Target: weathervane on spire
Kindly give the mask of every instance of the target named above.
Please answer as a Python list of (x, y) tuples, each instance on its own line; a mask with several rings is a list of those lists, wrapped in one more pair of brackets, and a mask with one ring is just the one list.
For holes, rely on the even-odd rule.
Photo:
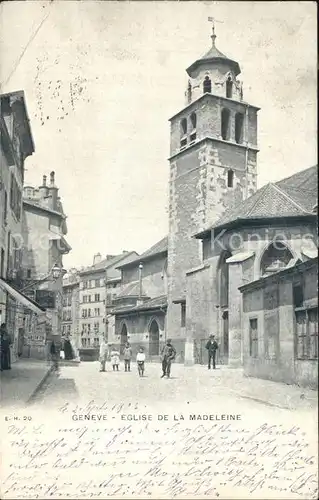
[(213, 17), (208, 17), (208, 21), (212, 23), (212, 32), (211, 39), (212, 37), (212, 42), (213, 48), (215, 45), (215, 41), (216, 37), (215, 30), (215, 22), (223, 23), (223, 21), (220, 21), (216, 19)]

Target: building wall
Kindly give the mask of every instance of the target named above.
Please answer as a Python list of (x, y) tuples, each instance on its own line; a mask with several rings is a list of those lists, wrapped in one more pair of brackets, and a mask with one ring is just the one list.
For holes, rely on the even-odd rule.
[(63, 285), (63, 294), (62, 325), (62, 338), (69, 338), (74, 350), (77, 356), (78, 351), (81, 346), (81, 341), (79, 333), (79, 283), (73, 283), (67, 284), (65, 279)]
[[(21, 199), (22, 193), (22, 177), (20, 168), (15, 164), (9, 164), (1, 145), (0, 150), (0, 159), (1, 165), (0, 182), (1, 186), (0, 193), (0, 264), (3, 278), (10, 278), (10, 272), (14, 269), (20, 270), (21, 262), (20, 260), (21, 256), (22, 225), (21, 206), (21, 200), (17, 216), (11, 208), (10, 197), (12, 177), (16, 180)], [(6, 318), (6, 295), (0, 288), (0, 301), (1, 318), (4, 322)], [(16, 247), (18, 252), (13, 249)]]
[[(293, 282), (302, 276), (296, 272), (295, 275), (288, 274), (279, 280), (274, 278), (271, 282), (267, 281), (259, 284), (251, 290), (243, 291), (243, 353), (244, 371), (246, 375), (288, 383), (294, 383), (302, 386), (317, 387), (318, 367), (318, 359), (297, 359), (296, 350), (296, 334), (295, 309), (293, 301)], [(317, 267), (313, 266), (302, 274), (305, 303), (305, 307), (318, 307), (317, 294)], [(251, 356), (249, 331), (250, 323), (255, 317), (258, 322), (258, 352), (256, 356)]]
[[(200, 242), (192, 237), (199, 229), (211, 225), (226, 209), (241, 201), (246, 194), (245, 151), (238, 146), (223, 143), (219, 144), (208, 141), (203, 145), (185, 152), (171, 163), (168, 253), (168, 304), (168, 326), (173, 337), (177, 338), (181, 335), (179, 323), (179, 307), (172, 302), (181, 298), (186, 295), (186, 271), (201, 264), (202, 260), (202, 246)], [(252, 176), (253, 182), (248, 185), (248, 196), (256, 190), (256, 154), (253, 159)], [(227, 188), (227, 167), (232, 167), (234, 172), (234, 183), (232, 188)]]
[[(21, 275), (22, 233), (22, 193), (24, 177), (24, 166), (25, 160), (33, 151), (33, 147), (28, 147), (32, 141), (31, 133), (27, 119), (23, 91), (0, 96), (0, 222), (0, 276), (14, 282), (17, 287), (20, 283)], [(19, 336), (23, 327), (25, 316), (24, 308), (11, 298), (0, 288), (0, 323), (5, 322), (12, 338), (12, 361), (16, 360), (20, 346)]]
[[(106, 297), (105, 278), (105, 272), (104, 268), (99, 270), (84, 274), (80, 274), (79, 293), (79, 330), (81, 338), (81, 348), (92, 347), (95, 345), (98, 346), (100, 338), (105, 333), (105, 301)], [(97, 299), (96, 295), (100, 296)]]
[[(198, 101), (194, 103), (183, 110), (171, 119), (171, 144), (170, 155), (173, 156), (177, 154), (181, 151), (181, 138), (185, 137), (181, 130), (181, 123), (183, 119), (187, 119), (187, 145), (191, 144), (191, 138), (192, 130), (190, 117), (192, 113), (196, 113), (197, 120), (196, 127), (196, 141), (204, 139), (208, 137), (216, 139), (221, 145), (229, 143), (238, 146), (238, 151), (241, 147), (245, 156), (245, 146), (247, 143), (253, 148), (257, 149), (257, 108), (247, 106), (247, 104), (228, 99), (221, 99), (211, 94), (207, 94)], [(221, 111), (225, 108), (229, 109), (230, 113), (229, 126), (229, 141), (223, 141), (221, 133)], [(242, 145), (237, 145), (235, 141), (235, 117), (236, 113), (244, 114), (243, 133)]]
[(155, 320), (158, 324), (160, 337), (159, 341), (160, 345), (160, 349), (164, 345), (165, 339), (165, 313), (162, 311), (150, 311), (137, 314), (133, 314), (124, 316), (116, 316), (115, 321), (115, 342), (108, 342), (114, 345), (120, 350), (120, 335), (124, 322), (127, 328), (128, 338), (133, 350), (134, 359), (140, 346), (144, 347), (147, 358), (157, 360), (157, 357), (152, 358), (149, 354), (149, 344), (150, 340), (149, 329), (152, 321)]
[[(166, 272), (167, 254), (156, 256), (143, 262), (142, 277), (142, 283), (143, 289), (146, 295), (153, 298), (166, 294)], [(135, 282), (139, 280), (139, 263), (133, 265), (135, 266), (123, 268), (122, 273), (122, 286), (123, 288), (131, 282)]]
[(226, 97), (226, 81), (229, 75), (234, 83), (233, 88), (233, 98), (236, 99), (241, 100), (242, 96), (240, 83), (236, 79), (234, 72), (230, 66), (225, 64), (213, 62), (214, 63), (206, 63), (204, 68), (202, 65), (192, 72), (189, 82), (191, 85), (191, 100), (193, 101), (199, 98), (203, 93), (203, 83), (206, 76), (210, 77), (211, 83), (211, 89), (213, 94), (219, 96)]
[[(294, 256), (304, 261), (306, 259), (302, 252), (303, 243), (307, 240), (307, 246), (316, 246), (316, 238), (315, 227), (309, 224), (296, 224), (295, 226), (253, 227), (224, 232), (214, 243), (209, 239), (203, 241), (203, 263), (194, 271), (187, 273), (187, 297), (186, 304), (187, 328), (195, 342), (195, 351), (198, 344), (211, 333), (215, 334), (220, 346), (220, 362), (229, 362), (239, 365), (242, 361), (242, 297), (238, 287), (259, 278), (261, 274), (261, 262), (263, 254), (268, 245), (276, 238), (286, 236), (285, 242), (291, 250)], [(229, 264), (228, 331), (228, 356), (225, 347), (225, 342), (222, 312), (220, 308), (218, 292), (218, 265), (223, 252), (228, 249), (235, 255), (244, 252), (251, 256), (237, 263)], [(176, 321), (180, 321), (180, 305), (176, 305)]]

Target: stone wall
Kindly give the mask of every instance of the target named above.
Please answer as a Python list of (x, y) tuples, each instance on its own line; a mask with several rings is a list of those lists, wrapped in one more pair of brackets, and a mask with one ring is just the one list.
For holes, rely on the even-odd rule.
[(117, 316), (115, 320), (115, 330), (114, 335), (110, 336), (109, 343), (119, 346), (120, 344), (120, 337), (123, 324), (124, 322), (127, 328), (128, 338), (135, 354), (140, 346), (143, 346), (148, 357), (149, 350), (150, 334), (150, 326), (153, 320), (157, 322), (159, 329), (159, 337), (160, 347), (165, 341), (165, 315), (163, 311), (145, 312), (123, 316)]
[[(247, 376), (251, 376), (316, 388), (318, 384), (317, 380), (318, 374), (318, 360), (312, 359), (296, 359), (295, 320), (295, 313), (292, 288), (294, 279), (292, 274), (288, 274), (283, 278), (277, 281), (261, 283), (250, 290), (243, 291), (243, 355), (244, 371)], [(304, 275), (304, 293), (305, 301), (311, 301), (317, 303), (316, 283), (317, 269), (313, 268), (306, 271)], [(253, 357), (250, 352), (250, 345), (249, 330), (250, 320), (255, 318), (258, 322), (258, 355)]]
[[(203, 248), (201, 242), (193, 238), (194, 234), (203, 228), (213, 224), (225, 211), (229, 207), (236, 205), (247, 195), (246, 174), (245, 167), (246, 158), (244, 148), (231, 144), (207, 140), (203, 143), (185, 151), (171, 161), (168, 255), (168, 329), (172, 338), (180, 338), (180, 306), (173, 303), (175, 301), (185, 297), (187, 292), (186, 279), (186, 271), (202, 264), (203, 254)], [(254, 171), (248, 194), (254, 192), (256, 188), (256, 153), (254, 153)], [(227, 187), (227, 168), (232, 168), (234, 172), (234, 182), (232, 188)], [(204, 256), (208, 258), (218, 255), (221, 251), (220, 247), (214, 251), (209, 247)], [(212, 282), (216, 278), (212, 274)], [(192, 295), (194, 301), (195, 294)]]

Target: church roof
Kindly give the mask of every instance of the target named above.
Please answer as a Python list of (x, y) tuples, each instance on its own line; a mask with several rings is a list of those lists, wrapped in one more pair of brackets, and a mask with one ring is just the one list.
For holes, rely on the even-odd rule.
[(230, 59), (217, 48), (213, 39), (213, 44), (211, 48), (201, 57), (195, 61), (192, 65), (187, 68), (187, 72), (191, 77), (191, 73), (199, 66), (208, 63), (219, 62), (226, 63), (232, 67), (236, 76), (241, 72), (239, 64), (235, 60)]
[(251, 196), (236, 206), (227, 210), (223, 216), (219, 218), (213, 226), (197, 234), (196, 237), (200, 238), (203, 234), (212, 229), (221, 228), (237, 222), (250, 220), (263, 219), (295, 217), (310, 215), (314, 216), (314, 207), (317, 203), (317, 166), (316, 165), (275, 183), (269, 183), (261, 188)]
[[(128, 284), (122, 288), (121, 292), (117, 295), (116, 299), (119, 299), (125, 297), (139, 297), (140, 293), (140, 285), (139, 281), (135, 281)], [(142, 288), (142, 297), (148, 297), (143, 287)]]
[(144, 303), (133, 306), (128, 306), (126, 305), (117, 307), (112, 310), (112, 314), (117, 314), (130, 313), (135, 311), (138, 312), (151, 310), (155, 310), (165, 308), (167, 307), (167, 297), (168, 296), (164, 295), (145, 301)]
[(166, 236), (144, 252), (138, 258), (131, 261), (122, 265), (118, 266), (118, 269), (122, 269), (122, 268), (131, 266), (149, 259), (158, 255), (166, 253), (168, 249), (168, 237)]

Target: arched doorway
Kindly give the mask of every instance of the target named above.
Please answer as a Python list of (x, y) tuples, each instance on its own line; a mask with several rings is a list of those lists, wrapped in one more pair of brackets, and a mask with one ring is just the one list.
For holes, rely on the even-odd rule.
[(152, 356), (158, 356), (159, 354), (159, 327), (157, 322), (154, 318), (150, 324), (149, 331), (149, 354)]
[(123, 351), (126, 341), (127, 343), (128, 337), (127, 327), (125, 323), (123, 323), (121, 331), (120, 346), (121, 352)]

